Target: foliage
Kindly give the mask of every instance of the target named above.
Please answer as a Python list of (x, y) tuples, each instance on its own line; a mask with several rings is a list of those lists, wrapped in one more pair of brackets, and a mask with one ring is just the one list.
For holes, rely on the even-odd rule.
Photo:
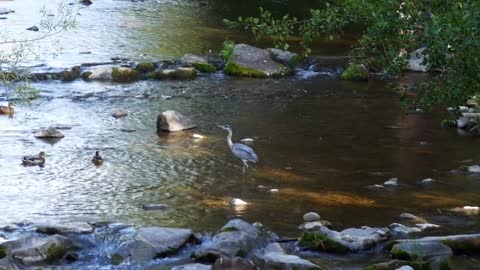
[(228, 60), (231, 56), (233, 53), (234, 48), (235, 44), (233, 41), (227, 40), (223, 42), (223, 48), (221, 51), (221, 53), (225, 61), (229, 61)]
[[(69, 8), (67, 3), (61, 2), (57, 8), (56, 13), (45, 8), (41, 10), (42, 18), (39, 24), (40, 31), (35, 38), (17, 39), (13, 38), (4, 30), (0, 29), (0, 85), (8, 99), (12, 99), (10, 95), (13, 89), (17, 100), (30, 102), (29, 101), (37, 96), (38, 91), (30, 86), (30, 79), (31, 77), (27, 68), (20, 64), (28, 60), (37, 59), (42, 55), (48, 54), (53, 56), (57, 55), (60, 50), (57, 40), (50, 38), (62, 32), (75, 27), (76, 23), (75, 15), (76, 13), (73, 9)], [(36, 41), (47, 40), (51, 42), (54, 50), (48, 53), (43, 50), (39, 50), (36, 46)]]
[(260, 8), (260, 15), (256, 17), (239, 17), (236, 21), (224, 20), (226, 24), (232, 27), (242, 27), (249, 30), (259, 39), (272, 38), (276, 47), (286, 49), (290, 47), (290, 36), (300, 35), (305, 55), (309, 53), (312, 42), (321, 38), (334, 39), (342, 36), (344, 29), (355, 29), (358, 33), (358, 38), (354, 41), (351, 53), (353, 62), (365, 64), (369, 69), (387, 76), (397, 76), (406, 71), (409, 53), (419, 48), (425, 47), (425, 61), (433, 66), (436, 71), (441, 71), (433, 79), (415, 86), (421, 95), (410, 101), (427, 108), (436, 105), (457, 105), (465, 103), (469, 97), (480, 91), (480, 1), (474, 0), (364, 0), (338, 0), (325, 3), (325, 8), (311, 11), (309, 20), (302, 20), (286, 15), (281, 18), (274, 18), (270, 12)]

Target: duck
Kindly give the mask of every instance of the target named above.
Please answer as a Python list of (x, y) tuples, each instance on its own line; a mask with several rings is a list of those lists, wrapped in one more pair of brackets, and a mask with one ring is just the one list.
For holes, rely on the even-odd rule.
[(22, 159), (22, 164), (25, 166), (43, 166), (45, 163), (45, 156), (46, 156), (45, 152), (41, 151), (37, 156), (24, 156)]
[(100, 157), (99, 151), (96, 151), (95, 155), (92, 160), (93, 163), (97, 166), (99, 166), (103, 164), (104, 160), (101, 156)]
[(13, 115), (15, 112), (14, 104), (11, 101), (10, 103), (9, 101), (8, 106), (0, 106), (0, 115), (4, 114), (5, 115)]

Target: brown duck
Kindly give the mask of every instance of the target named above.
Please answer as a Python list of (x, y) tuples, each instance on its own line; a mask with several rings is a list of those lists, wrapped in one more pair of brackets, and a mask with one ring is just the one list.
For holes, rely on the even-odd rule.
[(8, 106), (0, 106), (0, 115), (13, 115), (15, 113), (15, 109), (13, 105), (14, 105), (11, 101), (10, 103), (9, 101)]
[(96, 151), (95, 155), (92, 160), (93, 163), (97, 166), (99, 166), (103, 164), (104, 160), (101, 156), (100, 157), (99, 151)]
[(22, 159), (22, 164), (25, 166), (43, 166), (45, 163), (45, 156), (47, 155), (43, 151), (39, 153), (38, 156), (24, 156)]

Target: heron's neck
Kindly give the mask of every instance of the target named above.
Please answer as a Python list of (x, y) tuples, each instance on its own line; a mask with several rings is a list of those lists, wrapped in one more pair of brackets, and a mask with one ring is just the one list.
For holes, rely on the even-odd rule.
[(228, 134), (229, 133), (227, 137), (227, 142), (230, 148), (233, 146), (232, 137), (232, 131), (230, 130), (228, 130)]

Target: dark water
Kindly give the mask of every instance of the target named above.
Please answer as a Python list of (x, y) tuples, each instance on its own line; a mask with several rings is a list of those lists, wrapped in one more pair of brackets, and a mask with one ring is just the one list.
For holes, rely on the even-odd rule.
[[(143, 225), (149, 224), (190, 227), (197, 231), (217, 230), (230, 217), (240, 217), (250, 221), (258, 221), (282, 235), (293, 236), (304, 212), (315, 210), (339, 228), (365, 225), (384, 226), (397, 221), (402, 211), (420, 215), (452, 232), (471, 232), (478, 228), (478, 218), (447, 215), (448, 208), (480, 204), (480, 176), (451, 175), (450, 170), (479, 161), (478, 139), (442, 130), (439, 125), (444, 113), (405, 114), (393, 84), (377, 81), (366, 83), (341, 82), (324, 76), (302, 77), (274, 80), (235, 79), (215, 74), (186, 82), (140, 82), (128, 85), (76, 81), (72, 83), (53, 82), (36, 84), (41, 96), (30, 106), (20, 106), (14, 119), (0, 117), (0, 223), (24, 220), (39, 221), (112, 220)], [(53, 66), (69, 66), (77, 63), (107, 60), (113, 56), (154, 59), (178, 56), (188, 52), (200, 53), (218, 49), (226, 36), (249, 42), (248, 36), (226, 30), (219, 25), (217, 18), (232, 16), (255, 3), (228, 6), (217, 0), (207, 7), (188, 1), (96, 1), (93, 5), (79, 10), (77, 30), (57, 36), (64, 50), (54, 61), (42, 57), (38, 60)], [(0, 23), (0, 29), (7, 29), (14, 37), (36, 35), (22, 30), (37, 22), (41, 1), (0, 2), (0, 7), (10, 7), (18, 11)], [(215, 126), (228, 123), (234, 128), (234, 141), (247, 137), (256, 138), (252, 145), (261, 160), (242, 177), (240, 164), (228, 151), (225, 132)], [(197, 130), (162, 136), (155, 135), (156, 114), (169, 109), (174, 109), (192, 118), (199, 125)], [(73, 125), (72, 130), (64, 130), (65, 138), (54, 144), (34, 139), (31, 130), (53, 124)], [(37, 153), (42, 150), (48, 154), (45, 168), (26, 168), (19, 165), (22, 155)], [(316, 52), (322, 55), (343, 55), (347, 46), (335, 43), (318, 46)], [(392, 177), (399, 177), (401, 186), (393, 190), (373, 191), (366, 186), (382, 183)], [(165, 212), (143, 212), (141, 204), (162, 202), (173, 207)], [(98, 148), (106, 158), (106, 163), (97, 169), (89, 161)], [(230, 207), (227, 201), (238, 197), (250, 203), (244, 208)], [(126, 118), (116, 120), (109, 115), (117, 109), (130, 112)], [(417, 182), (426, 178), (434, 178), (439, 182), (427, 187), (418, 186)], [(273, 194), (255, 190), (259, 184), (280, 190)], [(206, 140), (193, 140), (192, 133), (206, 135)], [(279, 3), (280, 11), (293, 5)], [(132, 134), (120, 129), (137, 129)], [(38, 44), (43, 49), (47, 42)]]

